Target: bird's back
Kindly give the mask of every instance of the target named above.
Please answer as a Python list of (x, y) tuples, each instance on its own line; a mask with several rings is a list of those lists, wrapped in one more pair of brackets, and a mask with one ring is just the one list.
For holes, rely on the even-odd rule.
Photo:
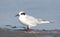
[(23, 16), (20, 16), (19, 19), (21, 23), (28, 25), (35, 26), (37, 23), (37, 19), (31, 16), (27, 15)]

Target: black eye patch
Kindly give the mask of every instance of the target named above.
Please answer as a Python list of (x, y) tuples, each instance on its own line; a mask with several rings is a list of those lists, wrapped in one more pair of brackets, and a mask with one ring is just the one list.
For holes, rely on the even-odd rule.
[(25, 15), (25, 13), (21, 13), (21, 15)]

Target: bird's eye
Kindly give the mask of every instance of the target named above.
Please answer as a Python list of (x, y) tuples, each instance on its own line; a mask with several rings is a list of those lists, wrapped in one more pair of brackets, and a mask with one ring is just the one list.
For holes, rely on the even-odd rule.
[(21, 13), (21, 15), (25, 15), (25, 13)]

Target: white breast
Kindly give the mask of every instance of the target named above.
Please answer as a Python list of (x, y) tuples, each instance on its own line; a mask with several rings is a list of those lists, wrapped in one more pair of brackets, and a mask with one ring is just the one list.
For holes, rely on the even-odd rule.
[(28, 20), (30, 19), (26, 18), (28, 16), (23, 16), (23, 15), (19, 17), (20, 22), (25, 25), (32, 26), (36, 26), (36, 23), (32, 20)]

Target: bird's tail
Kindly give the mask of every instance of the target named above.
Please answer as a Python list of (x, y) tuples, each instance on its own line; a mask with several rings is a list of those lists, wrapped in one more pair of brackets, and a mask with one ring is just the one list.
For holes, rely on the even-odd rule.
[(39, 24), (49, 23), (53, 23), (55, 21), (51, 20), (41, 20), (40, 19)]

